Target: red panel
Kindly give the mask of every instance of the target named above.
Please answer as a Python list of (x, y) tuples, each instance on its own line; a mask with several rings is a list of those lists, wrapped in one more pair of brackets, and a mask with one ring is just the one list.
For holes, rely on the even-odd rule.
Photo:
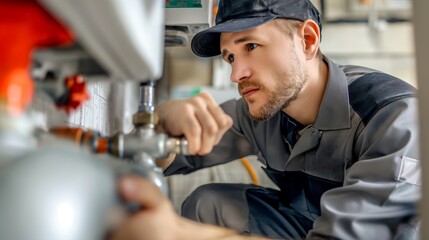
[(35, 48), (55, 46), (67, 44), (73, 42), (73, 35), (61, 23), (54, 18), (42, 7), (34, 0), (0, 0), (0, 101), (2, 105), (6, 105), (10, 112), (16, 114), (22, 111), (28, 105), (32, 98), (33, 94), (33, 84), (29, 74), (29, 70), (31, 53)]

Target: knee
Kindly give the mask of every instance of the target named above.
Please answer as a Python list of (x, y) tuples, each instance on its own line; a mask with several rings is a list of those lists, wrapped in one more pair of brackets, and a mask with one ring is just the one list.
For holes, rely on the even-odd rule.
[(254, 185), (240, 184), (218, 183), (216, 184), (212, 184), (204, 185), (196, 189), (185, 201), (182, 206), (182, 216), (195, 221), (221, 226), (234, 229), (240, 232), (249, 232), (248, 220), (249, 212), (245, 193), (250, 188), (254, 188)]
[(206, 222), (204, 218), (207, 218), (208, 213), (215, 211), (217, 205), (219, 201), (219, 196), (223, 194), (221, 194), (223, 184), (207, 184), (201, 186), (194, 190), (182, 204), (182, 216), (186, 217), (186, 218), (201, 222)]

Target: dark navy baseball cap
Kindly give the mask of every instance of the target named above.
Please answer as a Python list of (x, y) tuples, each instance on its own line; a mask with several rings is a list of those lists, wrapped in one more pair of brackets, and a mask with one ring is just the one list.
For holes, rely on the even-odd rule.
[(198, 56), (203, 57), (212, 57), (220, 54), (220, 34), (223, 32), (238, 32), (248, 30), (254, 28), (277, 18), (282, 18), (293, 19), (303, 21), (310, 19), (314, 20), (318, 24), (320, 31), (322, 30), (321, 20), (319, 12), (310, 0), (220, 0), (219, 5), (219, 9), (215, 21), (216, 25), (198, 33), (193, 38), (191, 44), (192, 51)]

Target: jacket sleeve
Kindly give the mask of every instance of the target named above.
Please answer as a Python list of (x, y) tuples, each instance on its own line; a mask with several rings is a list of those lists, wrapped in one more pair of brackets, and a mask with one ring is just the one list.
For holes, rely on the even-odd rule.
[(201, 156), (196, 155), (192, 156), (177, 155), (173, 162), (164, 172), (165, 175), (181, 174), (185, 174), (204, 168), (221, 164), (250, 155), (255, 154), (249, 142), (242, 132), (240, 125), (240, 122), (243, 117), (243, 104), (238, 104), (238, 100), (230, 100), (221, 105), (222, 109), (233, 119), (233, 126), (224, 135), (219, 144), (214, 147), (211, 153)]
[(365, 126), (361, 126), (359, 133), (355, 137), (353, 151), (356, 161), (349, 166), (345, 166), (344, 186), (327, 191), (321, 198), (321, 215), (314, 223), (314, 227), (308, 234), (308, 239), (418, 239), (418, 229), (419, 221), (416, 217), (417, 205), (421, 195), (420, 190), (421, 183), (420, 174), (418, 121), (417, 112), (417, 100), (413, 98), (405, 98), (391, 103), (379, 110)]

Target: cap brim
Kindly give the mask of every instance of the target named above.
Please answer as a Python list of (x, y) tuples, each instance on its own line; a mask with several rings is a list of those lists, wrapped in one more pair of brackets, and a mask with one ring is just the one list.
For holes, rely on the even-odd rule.
[(272, 16), (268, 16), (266, 17), (244, 18), (236, 19), (232, 19), (214, 26), (198, 33), (193, 37), (191, 44), (192, 51), (198, 56), (203, 57), (212, 57), (220, 54), (220, 34), (224, 32), (236, 32), (248, 30), (257, 27), (276, 18)]

